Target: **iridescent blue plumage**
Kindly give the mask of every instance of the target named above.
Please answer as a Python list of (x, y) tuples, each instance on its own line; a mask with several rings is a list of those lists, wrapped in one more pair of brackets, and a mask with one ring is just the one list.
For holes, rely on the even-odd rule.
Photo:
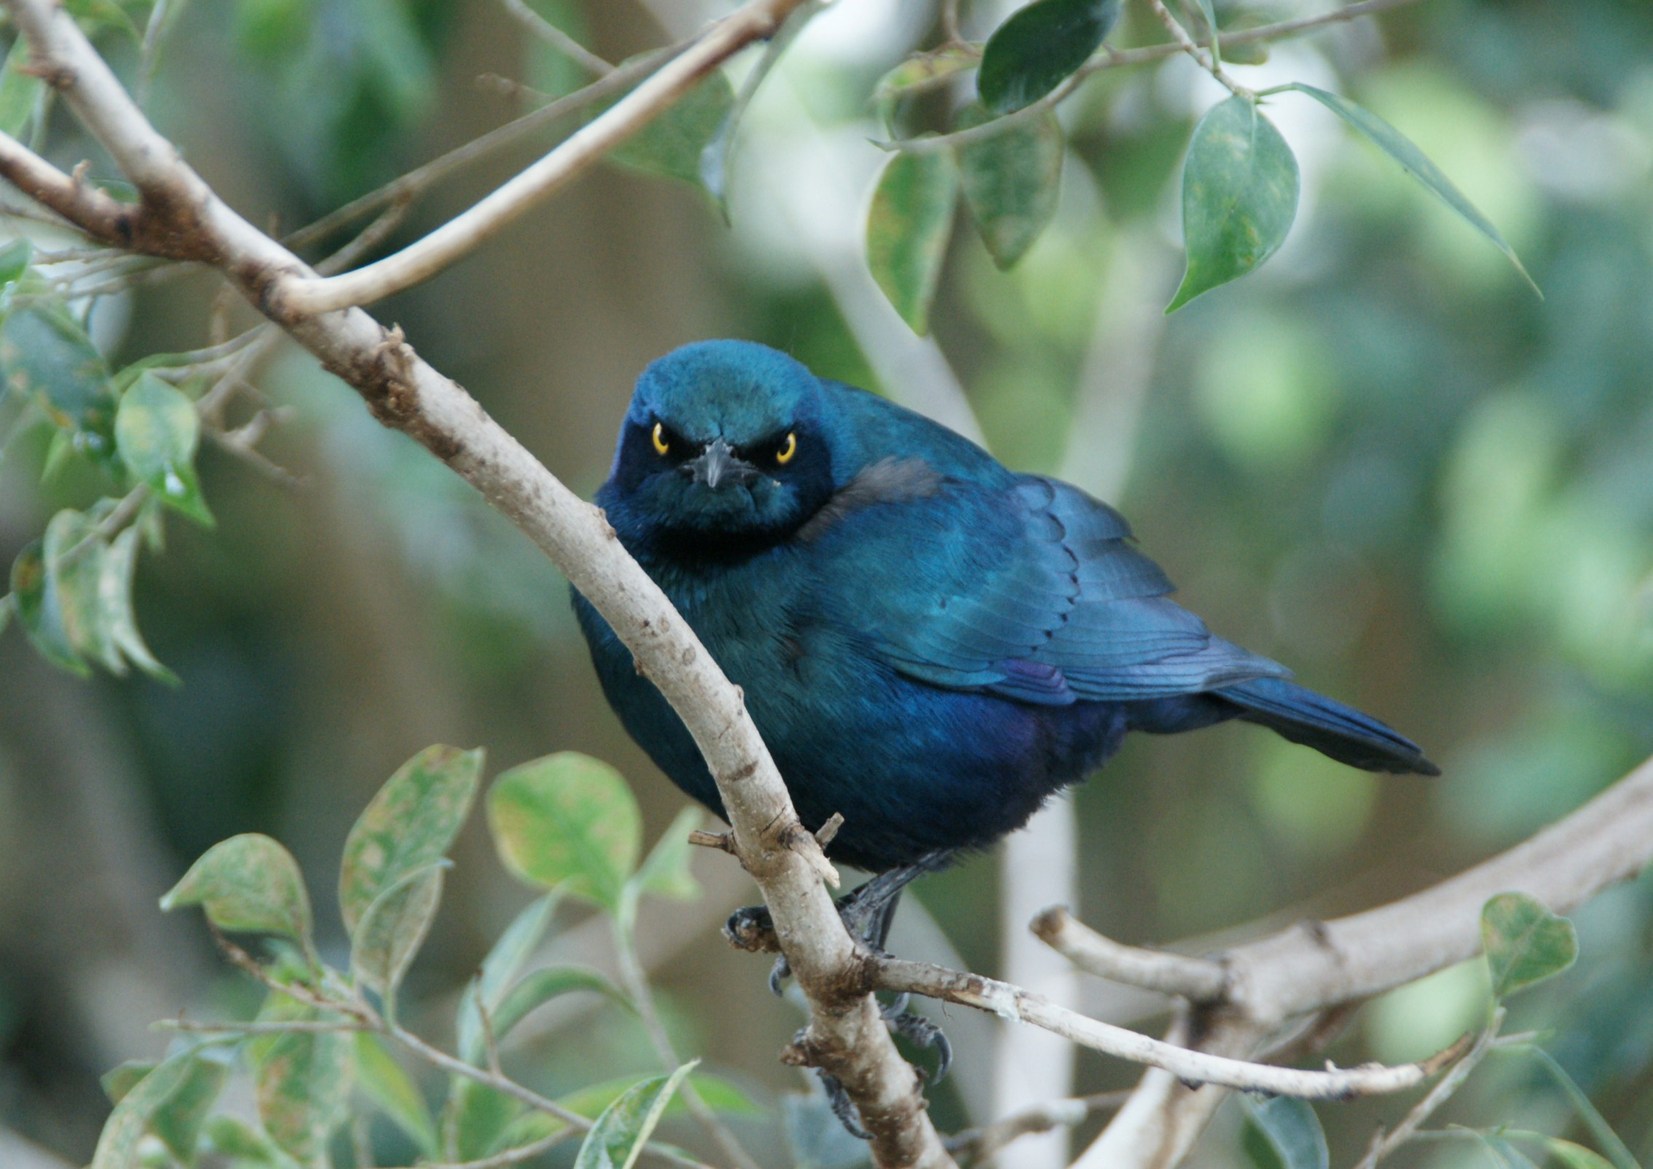
[[(1168, 599), (1170, 581), (1134, 544), (1123, 517), (1065, 482), (1011, 472), (968, 441), (873, 394), (820, 378), (775, 350), (747, 342), (715, 341), (686, 346), (652, 364), (641, 377), (622, 428), (612, 473), (596, 496), (621, 540), (667, 593), (745, 697), (806, 825), (814, 828), (838, 811), (845, 819), (829, 853), (874, 872), (908, 865), (933, 852), (985, 846), (1023, 823), (1047, 796), (1105, 763), (1129, 730), (1174, 733), (1237, 717), (1262, 724), (1356, 767), (1433, 774), (1416, 745), (1366, 715), (1290, 683), (1284, 667), (1211, 635), (1199, 618)], [(575, 601), (605, 693), (632, 736), (683, 790), (720, 813), (717, 791), (684, 728), (593, 608)]]

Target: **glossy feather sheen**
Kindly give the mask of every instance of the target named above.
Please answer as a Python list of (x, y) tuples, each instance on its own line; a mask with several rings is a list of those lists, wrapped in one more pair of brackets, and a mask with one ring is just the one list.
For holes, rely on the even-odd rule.
[[(785, 355), (753, 343), (713, 340), (681, 348), (645, 370), (623, 424), (613, 470), (596, 497), (625, 545), (665, 591), (745, 697), (806, 825), (816, 827), (837, 811), (846, 819), (829, 852), (836, 858), (877, 872), (941, 849), (983, 847), (1022, 824), (1047, 796), (1105, 763), (1130, 729), (1170, 734), (1237, 717), (1262, 724), (1351, 765), (1376, 770), (1434, 773), (1416, 745), (1368, 716), (1288, 682), (1285, 668), (1210, 634), (1199, 618), (1170, 600), (1171, 582), (1135, 545), (1124, 517), (1065, 482), (1012, 472), (960, 436), (871, 394), (819, 378)], [(721, 814), (716, 789), (682, 725), (594, 609), (576, 595), (576, 608), (606, 695), (631, 735), (680, 788)], [(757, 470), (743, 481), (708, 485), (688, 460), (719, 440)], [(658, 423), (680, 448), (661, 455), (653, 437)]]

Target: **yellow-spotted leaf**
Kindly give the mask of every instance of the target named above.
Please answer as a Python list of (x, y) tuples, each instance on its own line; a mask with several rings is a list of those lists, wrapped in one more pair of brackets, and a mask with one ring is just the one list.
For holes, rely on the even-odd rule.
[(876, 183), (866, 225), (866, 255), (871, 274), (892, 305), (917, 334), (927, 333), (929, 311), (936, 292), (950, 232), (959, 185), (958, 167), (949, 150), (919, 150), (898, 153), (886, 164)]
[(983, 242), (999, 269), (1008, 269), (1016, 263), (1049, 224), (1056, 211), (1066, 141), (1054, 113), (1047, 111), (1007, 126), (998, 134), (960, 146), (958, 153), (964, 196)]
[(561, 752), (514, 767), (499, 777), (488, 794), (488, 818), (499, 853), (507, 867), (524, 880), (546, 888), (559, 887), (617, 910), (623, 887), (635, 867), (640, 849), (640, 818), (635, 800), (620, 773), (605, 763), (577, 752)]
[(1562, 972), (1574, 964), (1578, 951), (1576, 931), (1570, 921), (1553, 913), (1541, 903), (1528, 895), (1513, 892), (1497, 895), (1483, 906), (1481, 922), (1482, 938), (1489, 968), (1494, 996), (1501, 999)]
[(212, 923), (221, 930), (272, 933), (290, 938), (310, 951), (311, 909), (298, 866), (286, 849), (270, 837), (260, 834), (241, 834), (212, 846), (161, 900), (161, 909), (168, 911), (181, 906), (200, 905)]
[(1187, 265), (1183, 280), (1166, 312), (1173, 311), (1202, 293), (1254, 270), (1276, 251), (1288, 233), (1296, 214), (1301, 180), (1296, 160), (1285, 140), (1252, 101), (1235, 96), (1210, 109), (1195, 128), (1182, 175), (1182, 208)]
[(149, 372), (142, 373), (121, 397), (115, 420), (115, 443), (134, 483), (146, 484), (164, 503), (206, 527), (215, 523), (202, 495), (193, 462), (199, 442), (199, 419), (193, 402), (181, 391)]
[(444, 857), (468, 814), (477, 790), (484, 752), (438, 745), (426, 748), (403, 765), (378, 792), (350, 830), (346, 840), (340, 874), (339, 901), (345, 926), (354, 934), (366, 909), (385, 891), (415, 871), (428, 868)]

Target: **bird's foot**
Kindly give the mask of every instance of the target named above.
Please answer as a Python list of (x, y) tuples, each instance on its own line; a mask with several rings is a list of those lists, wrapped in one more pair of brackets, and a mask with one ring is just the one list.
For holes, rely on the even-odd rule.
[(851, 1135), (862, 1140), (869, 1141), (873, 1139), (872, 1134), (862, 1125), (859, 1112), (840, 1081), (835, 1077), (820, 1069), (816, 1069), (819, 1078), (827, 1097), (828, 1102), (834, 1115)]
[(892, 1002), (881, 1009), (882, 1019), (892, 1035), (904, 1038), (926, 1051), (934, 1050), (938, 1059), (934, 1071), (926, 1074), (925, 1078), (932, 1084), (939, 1083), (947, 1076), (952, 1060), (952, 1046), (944, 1031), (936, 1024), (924, 1016), (908, 1011), (909, 995), (902, 993)]

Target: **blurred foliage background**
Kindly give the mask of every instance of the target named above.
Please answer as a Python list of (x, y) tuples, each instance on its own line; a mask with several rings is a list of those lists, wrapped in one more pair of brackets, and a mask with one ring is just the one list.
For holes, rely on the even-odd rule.
[[(1072, 140), (1057, 220), (1017, 268), (1001, 273), (962, 220), (952, 240), (932, 328), (996, 454), (1107, 491), (1212, 628), (1406, 730), (1444, 767), (1440, 781), (1367, 777), (1245, 727), (1137, 742), (1079, 792), (1085, 921), (1124, 941), (1172, 941), (1255, 921), (1332, 916), (1420, 887), (1526, 835), (1607, 785), (1653, 749), (1653, 7), (1641, 0), (1429, 0), (1274, 46), (1266, 64), (1234, 67), (1249, 85), (1297, 79), (1349, 92), (1416, 140), (1507, 235), (1546, 294), (1538, 301), (1496, 253), (1313, 102), (1287, 94), (1268, 107), (1303, 163), (1304, 208), (1285, 248), (1260, 272), (1162, 317), (1179, 272), (1176, 181), (1189, 126), (1220, 94), (1186, 59), (1100, 74), (1061, 110)], [(44, 664), (15, 628), (0, 635), (0, 1122), (77, 1163), (88, 1157), (106, 1109), (98, 1073), (163, 1047), (151, 1019), (228, 1010), (247, 993), (195, 920), (162, 917), (154, 901), (214, 840), (255, 829), (282, 839), (325, 893), (350, 821), (395, 765), (429, 742), (486, 746), (491, 770), (567, 747), (610, 759), (635, 781), (651, 840), (682, 805), (603, 707), (557, 572), (427, 453), (375, 424), (355, 397), (290, 347), (273, 352), (253, 378), (284, 419), (264, 449), (302, 482), (291, 490), (209, 446), (200, 463), (217, 530), (178, 524), (139, 569), (138, 616), (152, 648), (181, 681), (75, 679)], [(632, 379), (650, 358), (696, 337), (749, 336), (791, 351), (822, 373), (922, 401), (937, 351), (901, 332), (858, 265), (857, 237), (884, 130), (868, 99), (879, 75), (935, 36), (931, 6), (842, 0), (803, 33), (752, 109), (733, 161), (728, 227), (701, 190), (612, 167), (594, 172), (456, 269), (378, 310), (579, 491), (602, 480)], [(582, 78), (496, 0), (241, 0), (181, 8), (148, 91), (150, 113), (249, 220), (297, 226)], [(1603, 895), (1579, 915), (1582, 963), (1519, 1007), (1644, 1163), (1653, 1158), (1653, 879)], [(766, 1104), (805, 1083), (774, 1060), (799, 1016), (763, 991), (764, 963), (728, 950), (715, 927), (754, 891), (728, 858), (702, 856), (703, 900), (642, 921), (643, 951), (681, 1041)], [(509, 881), (474, 823), (462, 838), (444, 912), (408, 986), (439, 1034), (459, 987), (529, 892)], [(1417, 1058), (1477, 1025), (1487, 1006), (1481, 968), (1465, 965), (1374, 1003), (1332, 1053), (1340, 1061)], [(513, 1067), (547, 1092), (653, 1066), (642, 1034), (621, 1012), (588, 1004), (544, 1021)], [(104, 301), (93, 331), (115, 361), (203, 344), (212, 287), (186, 276)], [(21, 430), (0, 457), (0, 561), (98, 488), (72, 469), (40, 482), (45, 436)], [(534, 7), (615, 62), (661, 43), (719, 6), (560, 1)], [(997, 970), (995, 858), (985, 856), (919, 885), (917, 896), (973, 969)], [(1453, 1107), (1458, 1121), (1567, 1131), (1568, 1108), (1532, 1064), (1493, 1061)], [(944, 1128), (978, 1122), (990, 1056), (986, 1025), (949, 1013), (961, 1064), (934, 1104)], [(522, 155), (470, 168), (416, 209), (400, 238), (428, 229), (506, 176)], [(1319, 1109), (1348, 1159), (1398, 1102)], [(1284, 1), (1216, 6), (1226, 27), (1319, 10)], [(605, 933), (568, 914), (557, 947), (600, 965)], [(1081, 1089), (1127, 1084), (1132, 1070), (1083, 1058)], [(1474, 1149), (1420, 1145), (1399, 1163), (1460, 1164)], [(981, 37), (1013, 5), (965, 4), (966, 31)], [(1130, 10), (1113, 42), (1159, 40), (1162, 29)], [(134, 42), (112, 31), (99, 44), (129, 66)], [(1207, 1159), (1233, 1154), (1220, 1127)]]

